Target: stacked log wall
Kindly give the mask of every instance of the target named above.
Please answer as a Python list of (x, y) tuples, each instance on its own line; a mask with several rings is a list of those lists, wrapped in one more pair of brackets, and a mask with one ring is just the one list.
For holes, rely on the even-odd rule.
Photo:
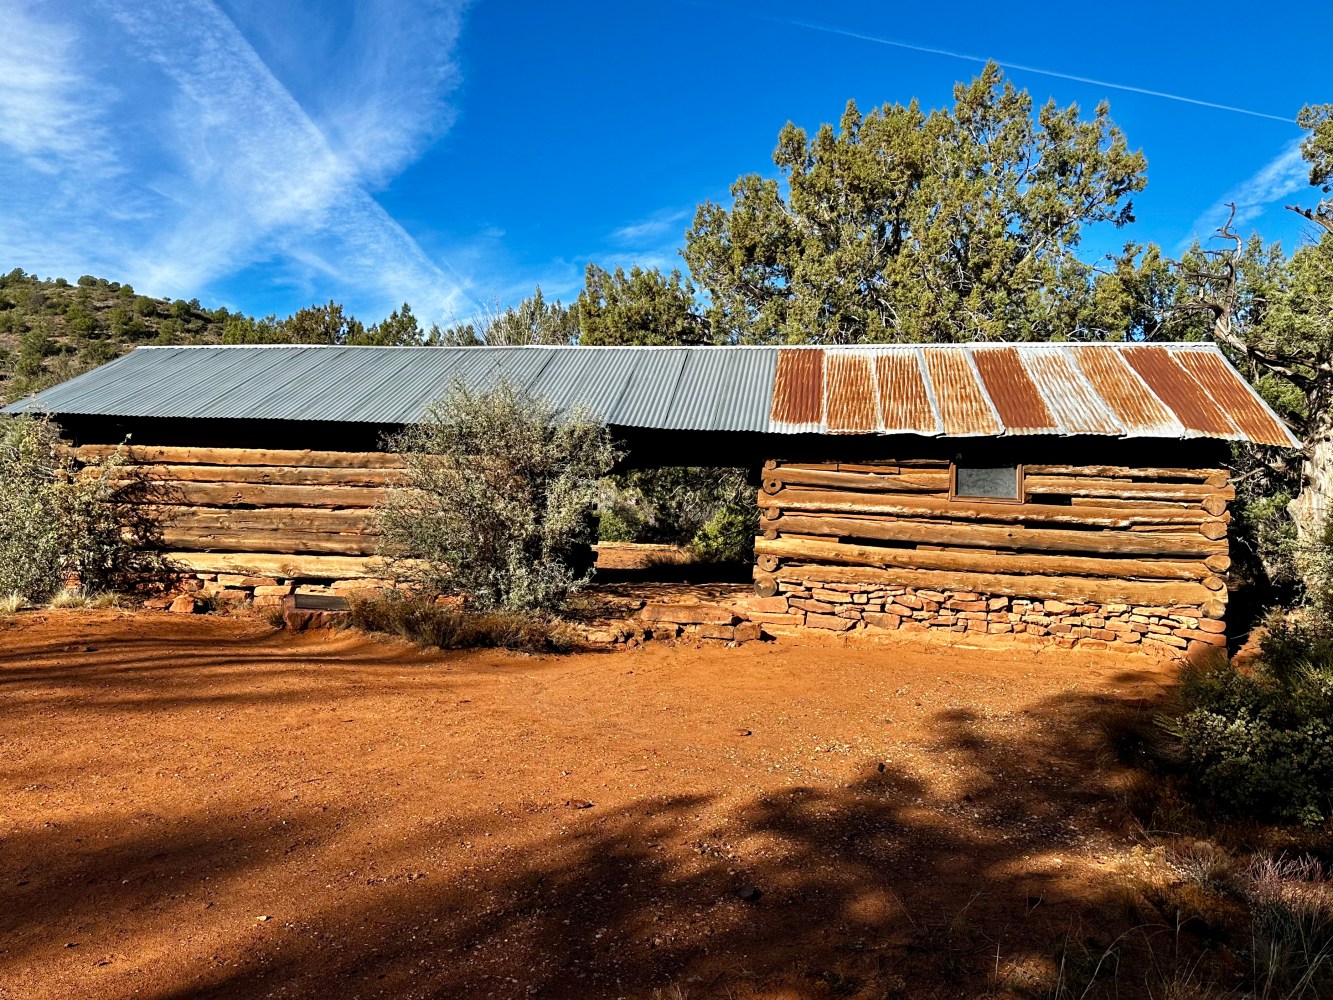
[[(136, 446), (120, 450), (130, 468), (153, 483), (154, 513), (160, 526), (165, 559), (171, 568), (203, 581), (205, 591), (216, 597), (224, 591), (243, 590), (260, 597), (281, 596), (273, 589), (307, 587), (317, 592), (335, 580), (353, 588), (384, 577), (386, 566), (378, 556), (379, 538), (375, 508), (384, 501), (388, 487), (402, 480), (402, 459), (389, 453), (162, 446)], [(112, 445), (85, 445), (72, 450), (79, 461), (102, 461), (119, 450)]]
[(759, 596), (773, 599), (779, 622), (838, 630), (913, 627), (1050, 636), (1066, 641), (1138, 646), (1145, 642), (1194, 651), (1222, 644), (1227, 593), (1229, 501), (1235, 498), (1225, 470), (1162, 467), (1029, 465), (1024, 470), (1021, 501), (1012, 502), (951, 499), (949, 461), (923, 458), (896, 462), (766, 463), (759, 498), (761, 534), (756, 540), (755, 584)]

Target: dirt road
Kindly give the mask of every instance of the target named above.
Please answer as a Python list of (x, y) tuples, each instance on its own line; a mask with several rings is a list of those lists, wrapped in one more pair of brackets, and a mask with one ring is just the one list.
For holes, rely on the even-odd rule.
[(756, 644), (737, 649), (649, 646), (630, 652), (538, 658), (500, 653), (434, 654), (346, 633), (290, 637), (252, 619), (107, 612), (25, 613), (0, 626), (0, 998), (389, 997), (766, 997), (1015, 995), (1048, 975), (1062, 935), (1091, 922), (1110, 897), (1099, 859), (1127, 842), (1116, 790), (1126, 775), (1109, 750), (1103, 724), (1152, 709), (1171, 668), (1087, 654)]

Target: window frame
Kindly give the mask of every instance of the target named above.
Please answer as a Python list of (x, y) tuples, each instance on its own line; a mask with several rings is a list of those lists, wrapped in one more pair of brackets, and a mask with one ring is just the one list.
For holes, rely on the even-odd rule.
[(1022, 462), (1014, 463), (1016, 481), (1015, 496), (1011, 498), (970, 496), (957, 494), (957, 473), (960, 459), (956, 457), (950, 460), (949, 469), (949, 502), (979, 503), (1020, 505), (1026, 502), (1025, 483), (1025, 466)]

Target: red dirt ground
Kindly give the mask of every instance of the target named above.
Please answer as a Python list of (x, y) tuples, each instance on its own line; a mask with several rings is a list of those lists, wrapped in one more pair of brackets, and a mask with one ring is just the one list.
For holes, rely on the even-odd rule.
[(1115, 792), (1128, 773), (1115, 761), (1103, 726), (1150, 709), (1174, 676), (1170, 667), (1088, 653), (1003, 653), (910, 646), (751, 644), (738, 649), (647, 646), (637, 651), (538, 658), (502, 653), (433, 654), (349, 633), (287, 636), (254, 619), (102, 611), (29, 613), (0, 624), (0, 996), (9, 999), (147, 997), (650, 997), (1009, 996), (1044, 988), (1064, 936), (1096, 937), (1099, 915), (1115, 898), (1103, 861), (1131, 834)]

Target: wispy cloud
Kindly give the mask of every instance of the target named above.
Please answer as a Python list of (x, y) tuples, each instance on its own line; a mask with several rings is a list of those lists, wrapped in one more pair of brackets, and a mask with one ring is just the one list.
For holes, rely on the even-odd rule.
[[(23, 46), (5, 46), (0, 69), (0, 180), (17, 184), (24, 197), (0, 210), (0, 256), (56, 274), (93, 266), (153, 292), (189, 296), (259, 263), (272, 271), (277, 282), (327, 295), (330, 288), (366, 310), (384, 309), (407, 298), (424, 315), (457, 311), (469, 300), (468, 282), (445, 263), (430, 259), (369, 193), (412, 159), (450, 120), (444, 97), (456, 74), (451, 57), (462, 3), (362, 3), (359, 32), (324, 51), (296, 30), (271, 37), (270, 58), (299, 49), (305, 65), (322, 68), (301, 103), (250, 42), (270, 5), (232, 4), (231, 14), (207, 0), (102, 0), (76, 22), (65, 7), (40, 7)], [(99, 63), (91, 40), (97, 36), (119, 52), (115, 63)], [(26, 24), (15, 0), (0, 0), (0, 20)], [(407, 45), (402, 32), (420, 24), (422, 48)], [(42, 164), (59, 176), (53, 189), (35, 178)], [(5, 82), (19, 75), (27, 89), (10, 89)], [(40, 72), (28, 75), (29, 55), (34, 55)]]
[(685, 230), (684, 221), (693, 215), (693, 209), (664, 209), (646, 218), (615, 229), (610, 235), (611, 241), (621, 246), (632, 247), (641, 246), (646, 243), (659, 243), (666, 239), (674, 240), (678, 244), (683, 241), (683, 235)]
[(1299, 138), (1291, 141), (1271, 160), (1250, 177), (1229, 190), (1195, 221), (1190, 234), (1183, 243), (1182, 247), (1196, 238), (1206, 241), (1227, 219), (1231, 203), (1235, 205), (1234, 227), (1238, 229), (1262, 215), (1269, 207), (1282, 202), (1309, 185), (1309, 167), (1302, 157)]

